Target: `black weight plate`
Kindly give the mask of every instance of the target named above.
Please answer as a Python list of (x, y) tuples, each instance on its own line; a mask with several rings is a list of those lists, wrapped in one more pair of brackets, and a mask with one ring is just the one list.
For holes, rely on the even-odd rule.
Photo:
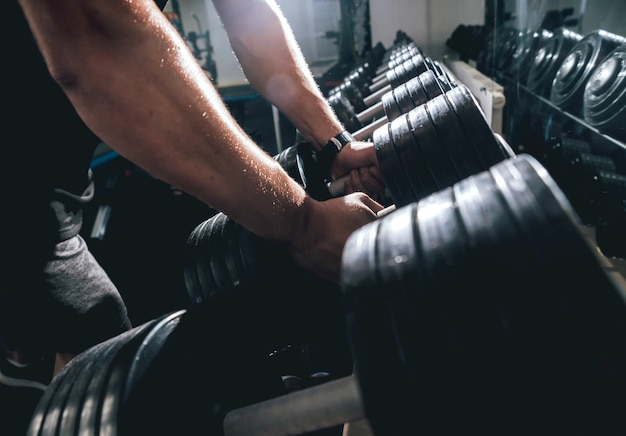
[(101, 411), (103, 396), (106, 387), (109, 380), (111, 368), (120, 349), (135, 338), (144, 333), (148, 327), (154, 323), (154, 319), (145, 323), (104, 342), (97, 355), (90, 357), (93, 361), (95, 366), (92, 377), (87, 384), (81, 408), (82, 411), (79, 420), (77, 433), (81, 435), (97, 435), (99, 426), (99, 418)]
[(33, 436), (40, 435), (45, 423), (48, 418), (48, 414), (55, 413), (58, 401), (57, 398), (58, 391), (62, 389), (69, 370), (66, 366), (54, 377), (40, 398), (35, 408), (30, 422), (26, 432), (27, 436)]
[(558, 258), (554, 259), (554, 253), (560, 249), (567, 240), (574, 241), (583, 237), (578, 225), (579, 219), (566, 196), (542, 165), (532, 156), (524, 154), (514, 159), (510, 159), (492, 167), (490, 171), (508, 207), (522, 232), (524, 240), (531, 246), (533, 256), (543, 265), (548, 265), (552, 262), (558, 262)]
[(210, 241), (207, 241), (210, 251), (211, 267), (214, 279), (216, 283), (218, 292), (223, 292), (227, 291), (233, 287), (233, 282), (231, 281), (225, 256), (224, 249), (224, 241), (222, 237), (223, 214), (218, 214), (213, 217), (213, 224), (209, 235)]
[(471, 280), (479, 287), (489, 287), (493, 289), (498, 289), (502, 283), (510, 282), (510, 278), (529, 270), (529, 252), (519, 231), (517, 224), (509, 212), (506, 204), (489, 171), (484, 171), (473, 176), (467, 178), (454, 185), (454, 199), (457, 206), (458, 214), (464, 226), (468, 246), (474, 254), (470, 259), (470, 270), (476, 272)]
[(387, 123), (373, 131), (372, 138), (374, 144), (377, 158), (381, 172), (385, 178), (385, 182), (394, 202), (399, 204), (403, 204), (410, 200), (413, 195), (409, 188), (400, 177), (401, 175), (398, 170), (400, 163), (398, 159), (394, 145), (391, 138), (391, 123)]
[(459, 123), (467, 139), (476, 153), (480, 162), (480, 170), (484, 170), (497, 163), (503, 160), (514, 156), (514, 153), (510, 147), (505, 147), (498, 139), (489, 125), (479, 104), (469, 89), (464, 85), (460, 85), (444, 94), (449, 104), (457, 115)]
[(585, 121), (602, 132), (613, 135), (618, 139), (626, 140), (626, 45), (622, 45), (609, 54), (596, 68), (592, 73), (585, 87), (583, 99), (583, 114)]
[(402, 102), (401, 96), (405, 91), (406, 84), (403, 84), (398, 87), (384, 94), (381, 98), (381, 102), (383, 109), (388, 121), (392, 121), (402, 115), (406, 111), (403, 110), (398, 102)]
[(399, 163), (395, 171), (404, 182), (403, 194), (407, 193), (400, 202), (395, 203), (397, 208), (413, 202), (420, 198), (420, 193), (427, 189), (422, 182), (423, 178), (423, 174), (427, 172), (424, 166), (424, 160), (419, 155), (419, 151), (406, 116), (403, 116), (390, 123), (391, 138)]
[(543, 392), (539, 399), (559, 428), (565, 420), (574, 419), (574, 428), (580, 430), (582, 424), (588, 425), (589, 432), (594, 433), (599, 421), (606, 428), (605, 422), (621, 422), (621, 414), (615, 406), (617, 400), (623, 409), (623, 387), (616, 390), (614, 386), (624, 386), (624, 375), (609, 374), (604, 370), (606, 363), (614, 368), (625, 368), (624, 333), (626, 329), (623, 293), (608, 276), (604, 263), (599, 261), (596, 250), (581, 231), (578, 220), (566, 198), (544, 168), (529, 156), (524, 155), (495, 166), (490, 170), (533, 253), (533, 258), (538, 260), (538, 268), (521, 278), (525, 281), (530, 316), (525, 317), (528, 325), (524, 336), (534, 351), (533, 361), (534, 371), (533, 378)]
[(50, 402), (44, 419), (41, 428), (40, 434), (45, 435), (52, 435), (61, 434), (63, 433), (58, 433), (62, 420), (61, 420), (63, 413), (67, 406), (71, 389), (75, 380), (76, 374), (66, 374), (62, 383), (59, 383), (55, 389), (54, 396)]
[(425, 57), (421, 55), (417, 55), (394, 68), (387, 73), (386, 76), (387, 81), (391, 88), (395, 88), (414, 77), (416, 77), (420, 74), (428, 70), (428, 66)]
[[(445, 331), (440, 333), (446, 342), (438, 347), (439, 355), (449, 357), (463, 350), (470, 344), (474, 345), (471, 340), (474, 333), (474, 320), (468, 318), (478, 318), (485, 306), (481, 294), (483, 288), (472, 286), (470, 291), (467, 285), (472, 277), (472, 271), (469, 267), (470, 257), (463, 226), (457, 215), (455, 201), (451, 187), (420, 200), (417, 213), (417, 228), (423, 261), (423, 271), (429, 292), (433, 293), (433, 309), (439, 316), (439, 328)], [(441, 387), (445, 391), (450, 388), (443, 382)], [(484, 307), (476, 307), (479, 301)], [(463, 310), (459, 310), (459, 305), (463, 305)]]
[[(360, 388), (362, 401), (366, 416), (374, 428), (386, 427), (388, 431), (400, 422), (395, 418), (403, 400), (395, 395), (402, 380), (397, 378), (402, 373), (402, 364), (398, 357), (389, 314), (385, 306), (384, 287), (377, 276), (377, 267), (376, 250), (379, 226), (383, 220), (378, 220), (358, 229), (351, 235), (346, 244), (342, 260), (341, 287), (346, 314), (351, 349), (354, 359), (354, 370)], [(402, 208), (385, 217), (404, 212)]]
[(104, 436), (113, 436), (120, 433), (118, 426), (120, 410), (128, 399), (129, 393), (138, 381), (145, 373), (162, 348), (166, 340), (176, 327), (186, 312), (185, 310), (180, 310), (161, 317), (154, 321), (146, 333), (135, 338), (126, 345), (123, 353), (119, 353), (111, 370), (111, 374), (103, 396), (98, 435)]
[(495, 61), (498, 44), (498, 34), (500, 30), (498, 26), (488, 31), (484, 37), (479, 51), (476, 58), (476, 65), (478, 70), (489, 75), (494, 71)]
[(233, 223), (226, 214), (221, 213), (216, 219), (216, 233), (215, 238), (219, 238), (224, 263), (225, 271), (229, 288), (237, 288), (241, 283), (241, 275), (243, 272), (243, 266), (237, 253), (238, 248), (233, 246), (235, 238), (232, 234)]
[(306, 178), (303, 173), (298, 154), (298, 145), (293, 145), (275, 156), (274, 157), (288, 174), (302, 186), (306, 188)]
[(381, 223), (379, 227), (376, 247), (377, 271), (388, 307), (400, 358), (407, 377), (416, 380), (420, 376), (412, 372), (419, 367), (418, 360), (421, 354), (415, 347), (414, 335), (424, 323), (424, 319), (419, 316), (423, 307), (424, 279), (425, 274), (421, 269), (421, 254), (419, 250), (420, 246), (415, 234), (414, 225), (417, 209), (414, 203), (398, 210), (380, 219)]
[(235, 244), (238, 248), (239, 263), (241, 263), (244, 267), (244, 272), (245, 282), (248, 283), (253, 282), (260, 276), (262, 265), (258, 257), (256, 241), (256, 236), (243, 227), (239, 224), (235, 223), (237, 230), (233, 229), (236, 237), (235, 240)]
[[(467, 178), (453, 186), (459, 216), (463, 223), (470, 252), (466, 265), (466, 283), (473, 283), (472, 288), (481, 292), (483, 309), (489, 308), (489, 313), (483, 315), (488, 327), (478, 334), (491, 342), (488, 348), (499, 346), (507, 347), (511, 340), (511, 329), (517, 329), (517, 319), (526, 317), (526, 305), (520, 303), (520, 298), (524, 299), (524, 292), (519, 293), (520, 278), (533, 272), (530, 251), (518, 229), (517, 224), (511, 215), (489, 171), (483, 172)], [(491, 352), (483, 349), (482, 353), (486, 355)], [(510, 283), (515, 276), (515, 283)]]
[(444, 289), (463, 285), (463, 279), (467, 274), (460, 273), (466, 260), (468, 247), (465, 232), (456, 211), (457, 206), (453, 195), (452, 186), (423, 198), (418, 204), (417, 211), (417, 238), (420, 242), (420, 248), (422, 259), (424, 279), (427, 283), (428, 288)]
[(450, 157), (440, 141), (429, 113), (429, 107), (424, 104), (409, 112), (407, 117), (417, 144), (421, 159), (428, 170), (421, 173), (420, 176), (426, 180), (430, 179), (434, 185), (428, 184), (431, 188), (420, 193), (420, 199), (440, 189), (450, 186), (459, 180)]
[(186, 289), (189, 299), (192, 304), (198, 304), (203, 301), (202, 288), (197, 273), (196, 263), (197, 259), (196, 255), (198, 250), (197, 245), (200, 230), (204, 222), (194, 228), (191, 232), (187, 240), (183, 256), (184, 256), (183, 267), (183, 276)]
[(35, 435), (52, 435), (63, 434), (58, 432), (58, 428), (63, 426), (62, 418), (65, 413), (65, 409), (76, 403), (75, 399), (68, 398), (68, 392), (72, 387), (75, 382), (77, 375), (82, 373), (83, 368), (87, 366), (94, 356), (98, 357), (104, 347), (106, 349), (106, 343), (95, 345), (77, 356), (62, 369), (56, 377), (54, 377), (41, 399), (33, 416), (28, 433)]
[(498, 72), (502, 73), (510, 69), (512, 60), (518, 44), (520, 43), (519, 32), (518, 30), (512, 27), (504, 27), (498, 36), (500, 42), (495, 60), (495, 67)]
[(77, 429), (80, 416), (82, 412), (82, 406), (84, 399), (84, 395), (89, 381), (93, 376), (95, 369), (96, 371), (95, 359), (88, 359), (80, 368), (75, 371), (75, 380), (68, 395), (68, 399), (61, 418), (61, 422), (58, 433), (60, 435), (75, 435), (79, 433)]
[[(413, 87), (421, 85), (416, 77), (403, 84), (399, 87), (394, 89), (394, 99), (398, 108), (396, 112), (391, 115), (391, 118), (387, 115), (389, 121), (397, 118), (415, 108), (418, 104), (415, 103), (411, 97), (411, 91)], [(426, 101), (427, 99), (426, 95), (422, 93), (422, 100)], [(387, 110), (384, 111), (387, 114)]]
[[(396, 146), (398, 157), (401, 164), (400, 168), (405, 168), (408, 179), (408, 183), (412, 186), (414, 195), (411, 202), (416, 201), (437, 190), (437, 186), (435, 180), (432, 175), (431, 163), (427, 160), (427, 155), (424, 150), (424, 144), (420, 144), (418, 136), (416, 134), (419, 129), (431, 129), (431, 134), (434, 129), (430, 120), (426, 118), (426, 125), (422, 126), (413, 123), (414, 119), (411, 113), (416, 110), (419, 110), (420, 106), (394, 122), (401, 123), (407, 130), (407, 136), (405, 139), (405, 147), (400, 147)], [(432, 146), (441, 148), (441, 144), (437, 143)], [(428, 135), (422, 135), (422, 140)], [(401, 205), (409, 204), (408, 202)]]
[(602, 30), (598, 30), (587, 34), (570, 50), (558, 69), (551, 88), (550, 100), (562, 109), (576, 115), (582, 115), (582, 108), (584, 88), (593, 70), (606, 56), (610, 52), (619, 46), (626, 43), (626, 38)]
[(222, 226), (222, 237), (225, 241), (224, 250), (224, 254), (231, 279), (235, 288), (242, 286), (246, 281), (247, 275), (246, 268), (240, 254), (240, 248), (238, 244), (238, 234), (241, 230), (241, 227), (237, 225), (237, 223), (224, 214)]
[[(473, 174), (477, 173), (483, 169), (469, 138), (465, 134), (461, 128), (459, 121), (454, 109), (448, 102), (447, 94), (444, 94), (431, 100), (426, 104), (442, 144), (449, 154), (459, 180)], [(433, 167), (433, 171), (438, 171), (439, 169)]]
[(415, 47), (408, 47), (393, 57), (387, 65), (388, 69), (392, 69), (406, 61), (411, 59), (417, 55), (424, 55)]
[[(434, 73), (430, 74), (428, 71), (419, 75), (419, 79), (422, 83), (422, 87), (425, 91), (426, 95), (428, 96), (428, 100), (432, 99), (448, 91), (454, 87), (451, 82), (446, 79), (446, 74), (444, 73), (440, 75)], [(421, 102), (416, 102), (416, 104), (421, 104)]]
[(431, 78), (434, 77), (434, 73), (429, 70), (414, 78), (405, 83), (402, 93), (398, 96), (398, 100), (403, 101), (402, 106), (406, 108), (405, 113), (406, 113), (420, 105), (425, 103), (435, 95), (429, 95), (426, 86), (423, 84), (429, 80), (425, 77)]
[(212, 270), (210, 265), (211, 259), (211, 254), (206, 242), (209, 233), (210, 233), (216, 215), (213, 215), (198, 226), (199, 229), (197, 243), (194, 251), (196, 272), (200, 288), (198, 292), (200, 295), (200, 301), (207, 301), (215, 296), (217, 292), (218, 286), (214, 279)]
[(552, 34), (552, 32), (542, 28), (540, 31), (522, 31), (521, 40), (512, 56), (510, 64), (510, 68), (508, 72), (508, 76), (513, 78), (522, 84), (526, 84), (527, 82), (529, 71), (532, 66), (536, 51), (543, 43), (543, 40), (549, 38)]
[(537, 49), (529, 73), (527, 84), (528, 88), (543, 97), (549, 98), (552, 83), (557, 71), (564, 59), (575, 44), (582, 39), (582, 35), (568, 29), (561, 28), (554, 31), (548, 39), (543, 40), (541, 45)]

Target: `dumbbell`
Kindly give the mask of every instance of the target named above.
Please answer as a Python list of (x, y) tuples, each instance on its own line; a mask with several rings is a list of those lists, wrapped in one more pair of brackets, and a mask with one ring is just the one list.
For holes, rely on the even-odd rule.
[(265, 352), (263, 327), (255, 323), (262, 315), (250, 305), (227, 307), (218, 304), (178, 311), (151, 321), (79, 354), (53, 379), (36, 408), (26, 436), (105, 434), (110, 435), (158, 434), (263, 435), (305, 434), (366, 418), (375, 435), (424, 434), (529, 434), (540, 428), (550, 434), (571, 433), (622, 434), (626, 381), (626, 289), (611, 279), (585, 237), (566, 198), (544, 168), (531, 155), (519, 155), (360, 228), (351, 235), (344, 250), (340, 288), (354, 368), (353, 374), (287, 394), (283, 379), (272, 368)]
[(552, 36), (552, 32), (546, 29), (540, 29), (536, 31), (524, 31), (521, 40), (518, 44), (512, 56), (507, 73), (508, 76), (515, 79), (521, 84), (526, 85), (528, 80), (529, 72), (532, 67), (537, 50), (544, 45), (544, 41), (548, 39)]
[(514, 61), (514, 57), (519, 45), (525, 40), (523, 40), (525, 33), (512, 27), (504, 27), (498, 38), (501, 38), (495, 58), (495, 72), (499, 75), (506, 75), (511, 68)]
[(456, 86), (457, 82), (448, 74), (440, 69), (428, 69), (416, 77), (412, 78), (389, 91), (383, 94), (380, 100), (358, 113), (350, 103), (343, 98), (335, 99), (332, 105), (337, 115), (347, 129), (351, 131), (356, 140), (368, 140), (375, 129), (416, 107)]
[(527, 87), (538, 95), (546, 98), (550, 98), (552, 82), (558, 69), (570, 50), (584, 37), (580, 33), (564, 28), (560, 28), (553, 31), (549, 37), (541, 41), (541, 45), (536, 50), (526, 83)]
[[(504, 159), (511, 157), (515, 154), (502, 138), (494, 134), (476, 100), (464, 84), (459, 85), (437, 96), (378, 128), (373, 132), (372, 137), (381, 171), (396, 206), (404, 205), (449, 185), (460, 179), (479, 172)], [(282, 166), (288, 166), (287, 172), (293, 175), (315, 198), (326, 199), (342, 195), (344, 178), (328, 183), (328, 176), (317, 163), (311, 145), (299, 144), (283, 151), (279, 157)]]
[[(412, 203), (509, 158), (516, 156), (500, 136), (493, 133), (468, 88), (463, 85), (459, 86), (423, 104), (375, 131), (373, 137), (380, 168), (389, 189), (393, 202), (392, 206), (398, 208)], [(282, 265), (294, 265), (285, 253), (248, 258), (246, 253), (271, 251), (271, 245), (240, 229), (235, 223), (222, 213), (218, 213), (196, 227), (189, 235), (184, 265), (185, 282), (190, 301), (199, 304), (221, 293), (250, 284), (272, 280), (276, 285), (277, 279), (265, 275), (273, 269), (266, 263), (277, 261)], [(306, 189), (317, 193), (327, 186), (323, 178), (313, 181), (305, 175), (300, 177)], [(283, 270), (280, 277), (288, 283), (293, 281), (290, 274), (302, 274), (296, 267), (290, 266)], [(304, 282), (317, 289), (325, 286), (311, 277)], [(335, 188), (343, 188), (343, 183), (326, 188), (328, 195), (338, 194)], [(313, 159), (314, 154), (309, 147), (308, 159)], [(295, 148), (293, 152), (303, 154), (301, 149)]]
[(612, 136), (626, 144), (626, 45), (621, 45), (615, 49), (604, 58), (593, 71), (585, 86), (583, 97), (583, 117), (588, 124), (601, 132)]
[(417, 55), (388, 72), (385, 80), (377, 82), (377, 84), (381, 83), (390, 84), (381, 88), (372, 89), (372, 85), (368, 86), (366, 91), (362, 91), (356, 86), (345, 86), (328, 97), (327, 101), (338, 113), (342, 112), (337, 107), (342, 98), (345, 98), (356, 112), (362, 111), (380, 99), (384, 93), (390, 91), (393, 87), (398, 86), (407, 81), (430, 69), (434, 70), (436, 68), (433, 64), (432, 60), (421, 55)]
[(602, 30), (597, 30), (587, 34), (573, 46), (563, 60), (558, 69), (552, 83), (550, 97), (552, 103), (575, 116), (583, 117), (583, 97), (586, 84), (597, 66), (607, 55), (621, 45), (626, 44), (626, 37)]
[(367, 86), (372, 80), (376, 76), (387, 70), (394, 68), (404, 61), (416, 54), (423, 54), (422, 50), (413, 41), (399, 45), (396, 45), (382, 55), (377, 63), (371, 62), (362, 63), (350, 71), (346, 76), (341, 84), (329, 90), (327, 94), (331, 95), (339, 91), (343, 88), (347, 86), (357, 85), (358, 89), (362, 92), (366, 91)]

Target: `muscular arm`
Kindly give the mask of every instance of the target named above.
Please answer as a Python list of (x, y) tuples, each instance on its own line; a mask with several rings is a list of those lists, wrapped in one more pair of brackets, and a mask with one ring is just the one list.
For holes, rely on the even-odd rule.
[[(121, 154), (158, 177), (186, 191), (216, 208), (225, 212), (262, 236), (278, 240), (286, 240), (297, 216), (295, 212), (305, 204), (305, 192), (281, 170), (276, 162), (252, 142), (230, 115), (219, 96), (181, 39), (152, 1), (95, 0), (57, 1), (23, 0), (22, 4), (51, 73), (63, 88), (85, 122), (102, 140)], [(249, 208), (258, 212), (254, 215), (247, 213)]]
[(342, 131), (343, 127), (321, 93), (295, 39), (292, 31), (274, 0), (214, 0), (213, 2), (226, 30), (232, 47), (251, 85), (265, 98), (281, 110), (300, 131), (308, 142), (318, 150), (333, 136)]
[[(320, 150), (330, 138), (341, 132), (344, 128), (320, 91), (297, 43), (290, 27), (274, 0), (212, 0), (225, 27), (232, 47), (249, 81), (256, 90), (285, 114), (300, 131), (304, 137), (316, 150)], [(335, 178), (350, 173), (351, 177), (346, 186), (348, 192), (359, 190), (375, 193), (384, 190), (383, 178), (378, 168), (378, 162), (372, 144), (352, 143), (336, 162), (330, 172)]]
[(337, 281), (343, 244), (353, 230), (376, 218), (375, 212), (382, 207), (363, 194), (321, 203), (308, 198), (303, 189), (289, 177), (276, 161), (250, 139), (231, 116), (212, 84), (176, 30), (151, 0), (19, 0), (50, 72), (69, 98), (83, 120), (105, 143), (125, 157), (162, 180), (179, 188), (221, 211), (262, 237), (285, 244), (304, 267)]

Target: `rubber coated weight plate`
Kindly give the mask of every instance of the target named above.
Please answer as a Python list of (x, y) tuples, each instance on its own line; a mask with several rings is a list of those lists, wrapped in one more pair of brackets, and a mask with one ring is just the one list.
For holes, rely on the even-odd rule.
[[(406, 136), (404, 139), (404, 145), (400, 144), (396, 144), (396, 150), (400, 163), (399, 169), (404, 168), (408, 178), (406, 183), (411, 186), (414, 194), (411, 201), (401, 204), (401, 206), (420, 199), (432, 192), (436, 191), (437, 187), (435, 181), (431, 175), (432, 170), (423, 149), (423, 145), (420, 144), (415, 135), (416, 125), (412, 123), (412, 117), (408, 114), (394, 121), (399, 125), (406, 129)], [(435, 130), (430, 120), (427, 119), (428, 126), (425, 127)], [(438, 142), (432, 145), (442, 147)]]
[(498, 36), (500, 43), (498, 47), (498, 51), (496, 56), (495, 63), (496, 70), (500, 73), (508, 70), (511, 66), (512, 59), (515, 52), (520, 41), (519, 32), (517, 29), (510, 27), (505, 27)]
[(564, 194), (543, 166), (534, 158), (529, 155), (520, 155), (516, 158), (508, 160), (491, 168), (491, 173), (520, 229), (523, 233), (523, 238), (528, 242), (534, 257), (544, 264), (554, 260), (553, 253), (556, 247), (562, 247), (563, 240), (574, 239), (580, 239), (582, 235), (577, 225), (579, 221), (571, 205)]
[(68, 397), (63, 413), (58, 433), (60, 435), (73, 435), (78, 434), (78, 424), (82, 410), (82, 406), (84, 399), (84, 394), (89, 381), (93, 376), (96, 367), (93, 360), (89, 359), (88, 361), (75, 371), (75, 379)]
[(41, 432), (44, 434), (57, 434), (58, 430), (61, 425), (61, 417), (68, 401), (68, 395), (71, 391), (74, 380), (75, 374), (68, 374), (65, 378), (65, 382), (61, 383), (56, 387), (52, 401), (50, 403), (41, 427)]
[(103, 343), (103, 347), (99, 349), (97, 355), (93, 355), (89, 358), (94, 360), (96, 367), (85, 391), (84, 400), (81, 408), (82, 412), (80, 416), (78, 427), (78, 433), (82, 435), (96, 435), (99, 427), (99, 420), (103, 397), (103, 393), (109, 380), (111, 368), (119, 350), (131, 340), (144, 332), (154, 321), (150, 321), (144, 324), (110, 339)]
[(522, 84), (527, 84), (530, 70), (532, 67), (536, 53), (539, 47), (543, 45), (544, 41), (552, 36), (552, 32), (545, 29), (542, 29), (538, 31), (529, 31), (525, 32), (520, 43), (514, 53), (510, 64), (511, 68), (508, 73), (509, 76), (515, 79)]
[(526, 271), (530, 271), (529, 262), (530, 257), (518, 228), (517, 224), (508, 211), (508, 207), (501, 195), (489, 171), (484, 171), (473, 176), (467, 178), (454, 185), (454, 200), (459, 218), (463, 223), (467, 244), (474, 254), (469, 257), (471, 271), (480, 271), (489, 267), (489, 273), (478, 272), (472, 281), (477, 287), (490, 286), (495, 288)]
[(405, 180), (403, 192), (407, 194), (406, 198), (400, 203), (396, 203), (396, 207), (408, 204), (419, 198), (420, 193), (428, 188), (421, 183), (422, 178), (421, 176), (426, 170), (423, 165), (424, 160), (415, 153), (419, 151), (416, 147), (416, 144), (406, 117), (406, 115), (395, 120), (391, 123), (390, 128), (392, 143), (395, 149), (399, 164), (396, 168), (396, 172), (401, 174), (401, 179)]
[(223, 292), (233, 288), (233, 283), (230, 278), (226, 261), (224, 254), (224, 242), (221, 235), (222, 231), (222, 222), (223, 214), (218, 214), (213, 217), (212, 222), (213, 220), (211, 231), (206, 235), (210, 240), (206, 241), (207, 245), (210, 250), (211, 268), (217, 287), (216, 292)]
[(491, 166), (503, 160), (514, 156), (513, 150), (509, 147), (503, 147), (502, 143), (497, 139), (488, 123), (482, 110), (476, 99), (465, 85), (460, 85), (444, 94), (449, 105), (457, 115), (461, 127), (471, 147), (475, 151), (480, 163), (480, 171), (487, 169)]
[[(444, 148), (449, 154), (457, 175), (457, 181), (482, 170), (482, 167), (472, 147), (461, 128), (457, 117), (454, 110), (449, 104), (446, 93), (429, 101), (426, 105), (429, 109), (435, 128)], [(439, 171), (444, 169), (433, 168), (433, 171)]]
[(306, 179), (298, 154), (298, 144), (290, 147), (273, 157), (278, 161), (282, 168), (284, 168), (291, 177), (302, 186), (306, 188)]
[(384, 174), (387, 187), (391, 194), (394, 203), (401, 204), (405, 204), (411, 201), (412, 196), (412, 192), (406, 184), (407, 180), (401, 180), (401, 175), (397, 169), (401, 167), (397, 156), (395, 148), (391, 139), (391, 133), (390, 131), (393, 121), (378, 128), (373, 132), (372, 137), (380, 170)]
[(391, 88), (395, 88), (424, 72), (428, 70), (428, 66), (426, 60), (426, 58), (421, 55), (417, 55), (394, 68), (386, 74), (387, 81)]
[(67, 375), (68, 370), (65, 367), (50, 383), (40, 398), (33, 412), (32, 418), (27, 429), (27, 436), (35, 436), (40, 434), (48, 418), (48, 414), (52, 414), (57, 413), (55, 409), (58, 405), (57, 395), (59, 390), (63, 385), (63, 381)]
[(402, 98), (407, 94), (406, 86), (408, 82), (386, 93), (382, 96), (381, 101), (383, 109), (388, 121), (391, 121), (399, 117), (410, 110), (410, 107), (407, 111), (407, 100)]
[(379, 227), (376, 248), (376, 270), (381, 282), (388, 307), (398, 349), (399, 356), (403, 365), (403, 374), (413, 380), (419, 376), (411, 373), (412, 368), (419, 367), (416, 363), (421, 357), (421, 350), (417, 350), (414, 346), (414, 333), (423, 327), (424, 319), (419, 317), (418, 310), (422, 308), (424, 288), (423, 280), (426, 271), (421, 271), (419, 247), (419, 242), (416, 238), (414, 227), (417, 211), (416, 202), (380, 219), (381, 223)]
[(414, 47), (408, 47), (403, 50), (395, 56), (393, 58), (388, 64), (388, 69), (392, 69), (406, 61), (411, 59), (417, 55), (423, 55), (420, 50)]
[(74, 395), (63, 401), (67, 406), (62, 406), (62, 403), (57, 396), (66, 389), (66, 385), (72, 385), (76, 380), (77, 375), (82, 373), (83, 368), (89, 360), (90, 356), (97, 355), (105, 345), (98, 344), (80, 354), (71, 361), (71, 365), (66, 365), (51, 382), (39, 402), (33, 416), (28, 433), (29, 435), (52, 434), (57, 434), (57, 428), (64, 426), (64, 422), (58, 422), (65, 419), (65, 413), (59, 409), (63, 407), (70, 407), (77, 404), (79, 411), (82, 404), (82, 396), (76, 399)]
[(210, 263), (211, 261), (210, 251), (206, 248), (207, 233), (209, 233), (215, 219), (215, 215), (213, 215), (198, 226), (199, 227), (197, 243), (194, 249), (194, 261), (200, 289), (195, 292), (201, 296), (201, 300), (205, 301), (215, 296), (218, 287), (213, 276), (213, 274)]
[(602, 30), (598, 30), (587, 34), (578, 42), (574, 45), (561, 64), (552, 83), (550, 99), (555, 104), (561, 108), (575, 115), (582, 115), (582, 105), (585, 86), (593, 70), (606, 56), (610, 52), (619, 46), (626, 43), (626, 38)]
[(432, 188), (422, 192), (418, 198), (422, 198), (440, 189), (450, 186), (459, 180), (450, 157), (440, 141), (429, 113), (429, 107), (424, 104), (411, 111), (406, 115), (417, 144), (418, 146), (417, 150), (420, 154), (419, 158), (422, 166), (427, 168), (427, 171), (420, 171), (419, 176), (426, 180), (432, 180), (435, 185), (427, 184)]
[(612, 135), (617, 139), (626, 140), (626, 45), (621, 45), (608, 55), (596, 68), (592, 73), (585, 87), (583, 101), (583, 114), (585, 121), (602, 132)]
[[(400, 425), (399, 421), (390, 418), (389, 414), (395, 415), (399, 409), (402, 401), (396, 394), (399, 384), (403, 381), (396, 378), (402, 371), (402, 364), (399, 359), (388, 312), (385, 306), (384, 288), (379, 281), (376, 272), (377, 268), (376, 251), (378, 229), (382, 220), (378, 220), (362, 227), (348, 239), (344, 255), (352, 256), (342, 260), (342, 293), (346, 310), (346, 317), (349, 328), (351, 347), (355, 363), (355, 372), (359, 382), (365, 413), (374, 429), (389, 422)], [(384, 218), (388, 218), (403, 211), (397, 210)]]
[(101, 414), (98, 434), (104, 436), (108, 435), (113, 436), (120, 433), (118, 426), (120, 410), (128, 399), (131, 390), (148, 369), (162, 348), (168, 337), (177, 326), (181, 317), (186, 311), (182, 310), (161, 317), (153, 322), (145, 334), (135, 338), (127, 344), (123, 352), (119, 352), (112, 369), (108, 384), (103, 395)]
[(428, 97), (428, 100), (432, 99), (444, 93), (457, 86), (455, 82), (448, 80), (448, 77), (446, 73), (439, 75), (433, 73), (431, 74), (427, 71), (418, 77), (422, 84), (422, 87)]
[[(606, 365), (623, 368), (626, 361), (623, 334), (626, 328), (623, 293), (609, 277), (602, 262), (597, 258), (595, 249), (588, 242), (570, 205), (563, 194), (545, 170), (532, 158), (508, 160), (509, 165), (495, 166), (491, 170), (495, 180), (503, 187), (502, 191), (521, 229), (525, 232), (526, 240), (539, 263), (533, 274), (525, 277), (530, 300), (528, 305), (534, 316), (524, 318), (529, 323), (525, 338), (535, 338), (535, 355), (542, 357), (535, 365), (535, 376), (543, 391), (540, 399), (556, 429), (573, 416), (580, 417), (571, 432), (581, 431), (595, 433), (599, 424), (605, 429), (599, 433), (610, 433), (623, 426), (621, 419), (605, 411), (624, 407), (623, 388), (626, 380), (621, 376), (605, 371)], [(523, 202), (528, 206), (522, 213), (519, 209)], [(571, 379), (571, 374), (576, 374), (576, 380)], [(520, 181), (524, 181), (526, 186), (522, 188)], [(565, 374), (562, 368), (569, 368)]]
[(231, 286), (235, 288), (241, 285), (241, 278), (245, 276), (244, 267), (240, 257), (238, 254), (238, 247), (235, 247), (236, 236), (233, 234), (235, 225), (234, 221), (230, 220), (226, 214), (220, 213), (220, 215), (217, 219), (217, 225), (220, 229), (218, 237), (222, 240), (223, 257)]
[(183, 273), (186, 290), (190, 301), (197, 304), (203, 301), (203, 297), (201, 291), (202, 287), (199, 280), (197, 272), (195, 255), (197, 250), (197, 243), (199, 236), (199, 230), (204, 222), (203, 222), (192, 230), (187, 240), (184, 254)]
[(530, 89), (541, 96), (549, 98), (552, 83), (557, 71), (567, 54), (577, 42), (582, 39), (582, 35), (568, 29), (561, 28), (554, 31), (551, 37), (542, 41), (535, 54), (533, 62), (530, 69), (527, 85)]

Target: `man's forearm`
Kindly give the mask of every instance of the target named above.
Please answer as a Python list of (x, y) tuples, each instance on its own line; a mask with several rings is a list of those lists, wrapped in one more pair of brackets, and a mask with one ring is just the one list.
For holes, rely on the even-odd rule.
[(282, 169), (274, 159), (253, 143), (231, 116), (218, 94), (180, 36), (152, 2), (70, 0), (64, 1), (20, 0), (52, 75), (62, 87), (87, 125), (106, 143), (122, 155), (166, 182), (176, 186), (225, 213), (260, 235), (275, 240), (288, 241), (305, 202), (305, 192)]
[(229, 36), (232, 47), (249, 81), (256, 90), (285, 114), (315, 148), (319, 149), (333, 136), (343, 130), (341, 124), (321, 93), (294, 37), (291, 29), (273, 0), (264, 1), (254, 0), (213, 0)]

